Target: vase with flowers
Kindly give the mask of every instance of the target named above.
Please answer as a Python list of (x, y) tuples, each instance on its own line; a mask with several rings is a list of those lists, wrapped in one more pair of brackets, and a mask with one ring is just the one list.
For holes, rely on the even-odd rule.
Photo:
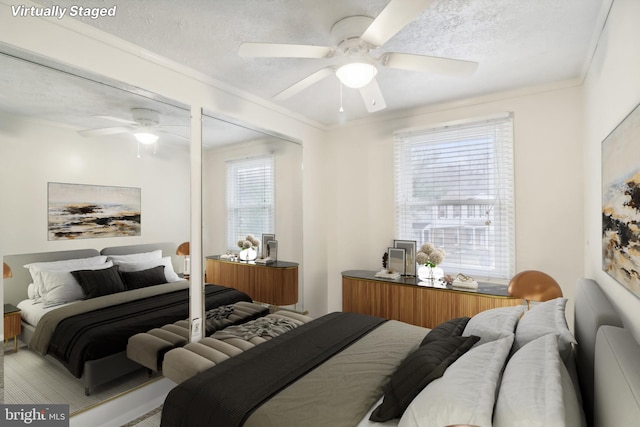
[(443, 269), (437, 266), (443, 261), (446, 254), (443, 248), (436, 248), (432, 243), (425, 243), (420, 248), (415, 257), (417, 263), (421, 265), (418, 270), (418, 275), (421, 280), (427, 282), (431, 285), (444, 276)]
[(241, 261), (252, 261), (257, 258), (258, 250), (257, 251), (260, 242), (254, 235), (250, 234), (243, 239), (240, 239), (237, 243), (240, 249), (239, 257)]

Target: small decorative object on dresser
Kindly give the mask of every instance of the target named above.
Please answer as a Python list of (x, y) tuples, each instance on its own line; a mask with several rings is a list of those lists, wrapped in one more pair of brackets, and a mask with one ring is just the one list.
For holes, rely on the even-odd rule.
[(416, 249), (417, 245), (416, 241), (406, 240), (394, 240), (394, 248), (400, 248), (405, 249), (405, 266), (403, 275), (408, 276), (416, 276)]
[(271, 254), (269, 253), (268, 246), (268, 242), (271, 241), (275, 241), (276, 239), (275, 234), (262, 234), (262, 252), (261, 257), (264, 258), (271, 258)]
[(401, 248), (396, 248), (388, 247), (389, 260), (388, 267), (389, 273), (397, 273), (401, 275), (405, 275), (406, 259), (406, 253), (405, 249)]
[(442, 262), (446, 254), (442, 248), (436, 248), (432, 243), (424, 243), (416, 254), (416, 262), (422, 265), (418, 270), (418, 275), (421, 280), (427, 282), (431, 285), (433, 285), (435, 281), (440, 280), (444, 275), (443, 270), (436, 266)]
[(257, 247), (260, 245), (260, 241), (252, 234), (248, 234), (244, 239), (240, 239), (237, 243), (241, 250), (239, 256), (241, 261), (254, 261), (257, 257)]

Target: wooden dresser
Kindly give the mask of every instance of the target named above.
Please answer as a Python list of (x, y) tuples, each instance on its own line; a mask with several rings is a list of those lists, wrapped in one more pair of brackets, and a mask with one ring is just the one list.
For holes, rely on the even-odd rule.
[(418, 286), (419, 279), (412, 277), (405, 277), (397, 281), (375, 278), (375, 271), (357, 270), (342, 271), (342, 310), (347, 311), (368, 314), (401, 321), (425, 327), (432, 328), (449, 319), (465, 316), (471, 316), (488, 309), (511, 306), (522, 304), (522, 300), (508, 296), (506, 285), (480, 283), (477, 290), (462, 290), (439, 287)]
[(280, 306), (297, 304), (298, 300), (298, 263), (279, 261), (265, 265), (256, 264), (255, 262), (221, 260), (219, 255), (206, 257), (206, 282), (228, 287), (232, 287), (246, 293), (255, 301)]

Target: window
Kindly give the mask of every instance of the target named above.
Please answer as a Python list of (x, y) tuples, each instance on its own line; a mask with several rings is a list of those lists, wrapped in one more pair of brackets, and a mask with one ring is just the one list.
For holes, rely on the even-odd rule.
[(238, 250), (237, 241), (249, 234), (253, 234), (259, 239), (263, 233), (274, 233), (274, 163), (273, 156), (231, 161), (227, 163), (227, 244), (229, 249)]
[(513, 132), (511, 115), (445, 125), (428, 129), (397, 132), (394, 137), (396, 232), (397, 239), (417, 240), (419, 247), (422, 243), (430, 242), (446, 251), (446, 257), (441, 266), (447, 274), (465, 273), (479, 280), (509, 280), (515, 272), (514, 206), (513, 183)]

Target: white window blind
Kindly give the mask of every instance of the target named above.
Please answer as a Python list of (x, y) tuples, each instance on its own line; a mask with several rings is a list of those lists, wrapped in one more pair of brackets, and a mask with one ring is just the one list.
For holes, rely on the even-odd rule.
[(418, 248), (422, 243), (430, 242), (446, 251), (446, 257), (441, 266), (447, 274), (465, 273), (479, 280), (506, 280), (511, 278), (515, 271), (514, 187), (513, 182), (513, 131), (511, 114), (500, 117), (430, 128), (425, 130), (397, 132), (394, 137), (396, 232), (397, 238), (418, 241)]
[(227, 235), (227, 243), (230, 250), (238, 250), (237, 241), (249, 234), (253, 234), (259, 239), (263, 233), (274, 233), (274, 161), (273, 156), (231, 161), (227, 162), (227, 216), (228, 220)]

